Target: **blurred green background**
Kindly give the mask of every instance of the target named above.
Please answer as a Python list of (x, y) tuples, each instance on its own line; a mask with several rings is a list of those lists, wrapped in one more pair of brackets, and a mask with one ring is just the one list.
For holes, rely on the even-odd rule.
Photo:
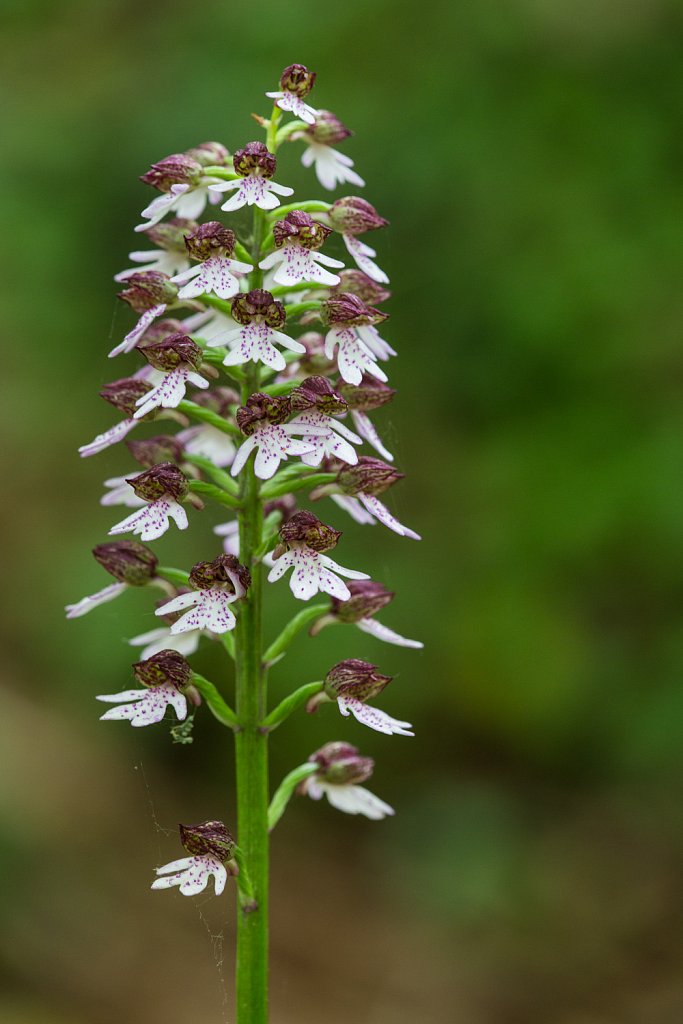
[[(135, 362), (109, 364), (105, 353), (133, 322), (110, 281), (140, 240), (131, 231), (151, 194), (136, 178), (156, 159), (214, 137), (234, 149), (255, 136), (249, 111), (269, 112), (264, 96), (285, 64), (300, 60), (319, 72), (313, 103), (335, 110), (358, 134), (343, 147), (368, 183), (365, 194), (393, 224), (374, 238), (395, 290), (386, 335), (401, 353), (390, 368), (398, 399), (376, 417), (407, 478), (390, 495), (394, 511), (426, 536), (421, 544), (355, 526), (336, 509), (327, 518), (345, 531), (339, 561), (365, 569), (399, 593), (381, 621), (428, 644), (422, 654), (382, 645), (349, 627), (299, 641), (272, 681), (276, 697), (347, 656), (365, 657), (396, 676), (382, 706), (416, 724), (415, 740), (388, 739), (328, 714), (298, 717), (272, 741), (274, 781), (328, 738), (349, 738), (378, 761), (371, 788), (400, 811), (390, 822), (363, 822), (299, 799), (278, 829), (273, 844), (273, 1024), (445, 1024), (679, 1024), (683, 1017), (681, 897), (683, 688), (682, 373), (676, 277), (682, 254), (675, 158), (680, 91), (680, 7), (672, 0), (443, 0), (422, 6), (353, 0), (328, 8), (308, 0), (253, 5), (5, 0), (2, 9), (4, 287), (0, 315), (6, 342), (3, 369), (5, 597), (0, 779), (2, 904), (0, 1024), (151, 1024), (231, 1020), (232, 901), (149, 893), (152, 867), (178, 856), (176, 822), (234, 816), (230, 740), (203, 715), (193, 747), (171, 746), (166, 730), (99, 724), (93, 695), (129, 687), (131, 655), (124, 639), (154, 624), (149, 598), (138, 592), (67, 625), (61, 607), (107, 582), (89, 553), (114, 520), (98, 503), (102, 479), (132, 469), (123, 447), (80, 462), (75, 448), (115, 421), (96, 391)], [(218, 553), (209, 528), (223, 517), (210, 508), (183, 537), (173, 530), (157, 545), (163, 560), (185, 565)], [(298, 198), (322, 193), (292, 147), (283, 151), (277, 180), (296, 186)], [(269, 592), (269, 634), (295, 609), (283, 584)], [(206, 648), (196, 664), (221, 679), (218, 652)]]

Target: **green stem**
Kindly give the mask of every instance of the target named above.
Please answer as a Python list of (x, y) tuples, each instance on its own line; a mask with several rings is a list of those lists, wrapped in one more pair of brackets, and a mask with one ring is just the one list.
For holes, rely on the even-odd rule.
[(240, 508), (240, 500), (236, 497), (230, 494), (213, 484), (202, 481), (191, 480), (189, 486), (190, 491), (203, 497), (209, 498), (232, 509)]
[(286, 697), (268, 714), (261, 724), (261, 728), (268, 731), (273, 731), (295, 711), (308, 702), (310, 698), (321, 692), (324, 686), (323, 681), (316, 681), (301, 686)]
[(274, 795), (268, 811), (268, 826), (271, 832), (282, 816), (290, 799), (299, 783), (317, 772), (318, 766), (312, 763), (306, 763), (292, 770), (282, 781)]
[(337, 474), (331, 473), (313, 473), (294, 480), (290, 479), (263, 489), (263, 499), (269, 501), (284, 494), (293, 492), (308, 487), (312, 487), (333, 482), (337, 479)]
[(189, 574), (185, 571), (169, 567), (158, 567), (156, 570), (156, 575), (170, 582), (175, 586), (189, 586)]
[(331, 605), (319, 603), (303, 609), (296, 615), (292, 619), (268, 648), (263, 655), (264, 663), (268, 666), (281, 657), (287, 650), (298, 633), (312, 621), (328, 613)]
[[(261, 658), (262, 569), (255, 556), (261, 542), (263, 516), (259, 482), (251, 459), (240, 474), (240, 509), (239, 520), (240, 559), (252, 573), (252, 583), (246, 598), (241, 602), (236, 631), (236, 710), (240, 728), (235, 737), (238, 835), (240, 848), (248, 865), (256, 908), (248, 913), (243, 905), (238, 910), (236, 972), (236, 1024), (268, 1024), (268, 756), (267, 735), (258, 728), (266, 712), (266, 677)], [(261, 287), (262, 274), (258, 267), (263, 231), (263, 213), (255, 208), (252, 244), (252, 261), (256, 268), (250, 276), (250, 289)], [(243, 405), (251, 393), (258, 391), (260, 375), (258, 364), (247, 366), (242, 394)]]

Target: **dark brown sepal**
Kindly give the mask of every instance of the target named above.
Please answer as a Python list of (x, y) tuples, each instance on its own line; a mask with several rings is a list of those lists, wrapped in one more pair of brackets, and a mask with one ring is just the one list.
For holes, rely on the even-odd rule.
[(130, 478), (126, 478), (137, 496), (146, 501), (152, 502), (161, 498), (167, 494), (171, 495), (175, 500), (180, 501), (188, 495), (189, 489), (189, 483), (188, 479), (177, 466), (169, 462), (164, 462), (153, 466), (137, 476)]
[(201, 225), (185, 236), (185, 246), (190, 256), (195, 260), (203, 261), (217, 255), (231, 257), (234, 251), (236, 241), (236, 237), (233, 231), (217, 221), (211, 221)]
[(230, 860), (234, 854), (236, 843), (233, 837), (225, 825), (219, 821), (208, 821), (202, 824), (190, 825), (179, 825), (181, 843), (189, 854), (195, 856), (212, 855), (222, 862)]
[(231, 301), (231, 311), (233, 318), (241, 325), (246, 326), (256, 321), (261, 322), (274, 329), (281, 329), (286, 320), (286, 311), (283, 303), (276, 301), (269, 291), (261, 289), (254, 289), (249, 292), (236, 295)]
[(302, 543), (318, 552), (323, 552), (333, 549), (337, 544), (342, 534), (329, 525), (323, 523), (312, 513), (306, 510), (302, 510), (292, 515), (288, 521), (281, 526), (279, 533), (282, 543), (289, 547), (296, 543)]
[(348, 581), (347, 586), (351, 594), (350, 598), (344, 601), (335, 598), (331, 598), (331, 613), (339, 622), (349, 624), (356, 623), (363, 619), (370, 618), (393, 600), (395, 594), (385, 589), (383, 585), (371, 580)]
[(186, 659), (177, 651), (170, 649), (165, 649), (140, 662), (133, 664), (133, 672), (138, 683), (146, 687), (151, 688), (162, 685), (173, 685), (176, 689), (181, 690), (189, 684), (192, 676), (192, 669)]
[(342, 415), (348, 411), (348, 404), (324, 376), (312, 376), (307, 378), (299, 385), (291, 391), (289, 395), (292, 411), (297, 412), (314, 409), (328, 416)]
[(93, 555), (100, 565), (119, 582), (123, 582), (130, 586), (145, 586), (155, 577), (158, 563), (158, 559), (151, 549), (136, 541), (128, 540), (105, 543), (97, 546), (92, 551)]
[(393, 678), (377, 672), (375, 665), (358, 659), (347, 659), (334, 666), (326, 675), (324, 681), (324, 692), (332, 699), (342, 696), (350, 697), (364, 702), (379, 695)]
[(203, 360), (203, 352), (200, 346), (188, 335), (179, 332), (169, 336), (161, 341), (137, 346), (137, 350), (144, 356), (148, 363), (156, 369), (166, 372), (173, 370), (182, 365), (189, 365), (198, 370)]
[(381, 494), (399, 480), (404, 478), (405, 474), (399, 472), (392, 466), (382, 460), (367, 456), (361, 456), (355, 466), (344, 466), (339, 470), (336, 482), (345, 494), (352, 496), (359, 493), (375, 496)]

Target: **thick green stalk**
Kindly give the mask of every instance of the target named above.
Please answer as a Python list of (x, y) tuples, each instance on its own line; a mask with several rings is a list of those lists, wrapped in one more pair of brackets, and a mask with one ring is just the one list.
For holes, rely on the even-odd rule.
[[(235, 734), (238, 840), (248, 871), (257, 908), (248, 913), (243, 906), (238, 907), (236, 974), (236, 1024), (268, 1024), (268, 736), (259, 727), (266, 713), (266, 677), (262, 665), (261, 619), (262, 615), (262, 569), (255, 556), (261, 542), (263, 516), (259, 482), (251, 459), (241, 475), (239, 523), (240, 559), (252, 572), (252, 583), (246, 598), (242, 601), (236, 629), (236, 710), (239, 727)], [(242, 392), (243, 405), (250, 393), (259, 391), (259, 365), (249, 364)], [(254, 215), (253, 262), (257, 267), (263, 233), (263, 215), (258, 209)], [(250, 277), (250, 288), (260, 287), (262, 275), (257, 268)]]

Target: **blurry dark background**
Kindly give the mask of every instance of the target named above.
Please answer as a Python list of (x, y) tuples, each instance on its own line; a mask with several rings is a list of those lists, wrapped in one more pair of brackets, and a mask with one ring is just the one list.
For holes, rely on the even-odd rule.
[[(396, 676), (381, 705), (416, 724), (416, 739), (385, 738), (328, 713), (297, 717), (273, 739), (273, 781), (329, 738), (349, 738), (378, 761), (370, 788), (399, 809), (395, 820), (369, 823), (299, 799), (276, 831), (273, 846), (273, 1024), (445, 1024), (679, 1024), (683, 1017), (682, 887), (683, 593), (683, 409), (675, 275), (682, 257), (674, 136), (680, 87), (679, 16), (675, 0), (512, 0), (401, 5), (392, 2), (205, 4), (4, 0), (1, 200), (5, 261), (0, 320), (6, 340), (3, 370), (5, 597), (0, 771), (2, 904), (0, 1024), (156, 1024), (231, 1020), (232, 900), (149, 893), (153, 866), (179, 856), (176, 822), (233, 816), (231, 739), (204, 714), (192, 747), (171, 746), (166, 729), (99, 723), (94, 694), (128, 688), (132, 659), (124, 638), (155, 625), (148, 597), (137, 592), (68, 624), (61, 607), (108, 582), (90, 554), (120, 511), (98, 508), (102, 479), (132, 469), (123, 446), (82, 462), (75, 449), (117, 418), (96, 391), (135, 362), (108, 363), (105, 353), (133, 322), (110, 281), (141, 241), (131, 230), (152, 193), (136, 180), (154, 160), (214, 137), (234, 149), (255, 136), (249, 111), (263, 113), (283, 65), (300, 60), (319, 72), (312, 103), (335, 110), (358, 134), (343, 147), (368, 183), (364, 193), (393, 224), (373, 237), (395, 290), (386, 335), (400, 352), (389, 371), (398, 399), (376, 417), (407, 478), (389, 497), (394, 511), (426, 536), (421, 544), (356, 526), (333, 508), (326, 518), (346, 531), (338, 555), (399, 592), (381, 621), (428, 644), (421, 654), (379, 644), (348, 626), (299, 642), (272, 678), (276, 698), (347, 656), (365, 657)], [(222, 517), (210, 508), (182, 537), (174, 529), (157, 545), (163, 561), (186, 565), (218, 552), (209, 528)], [(298, 198), (322, 193), (292, 147), (282, 151), (278, 180), (296, 186)], [(269, 590), (269, 636), (295, 609), (286, 586)], [(224, 671), (217, 650), (204, 649), (196, 664), (220, 680)]]

